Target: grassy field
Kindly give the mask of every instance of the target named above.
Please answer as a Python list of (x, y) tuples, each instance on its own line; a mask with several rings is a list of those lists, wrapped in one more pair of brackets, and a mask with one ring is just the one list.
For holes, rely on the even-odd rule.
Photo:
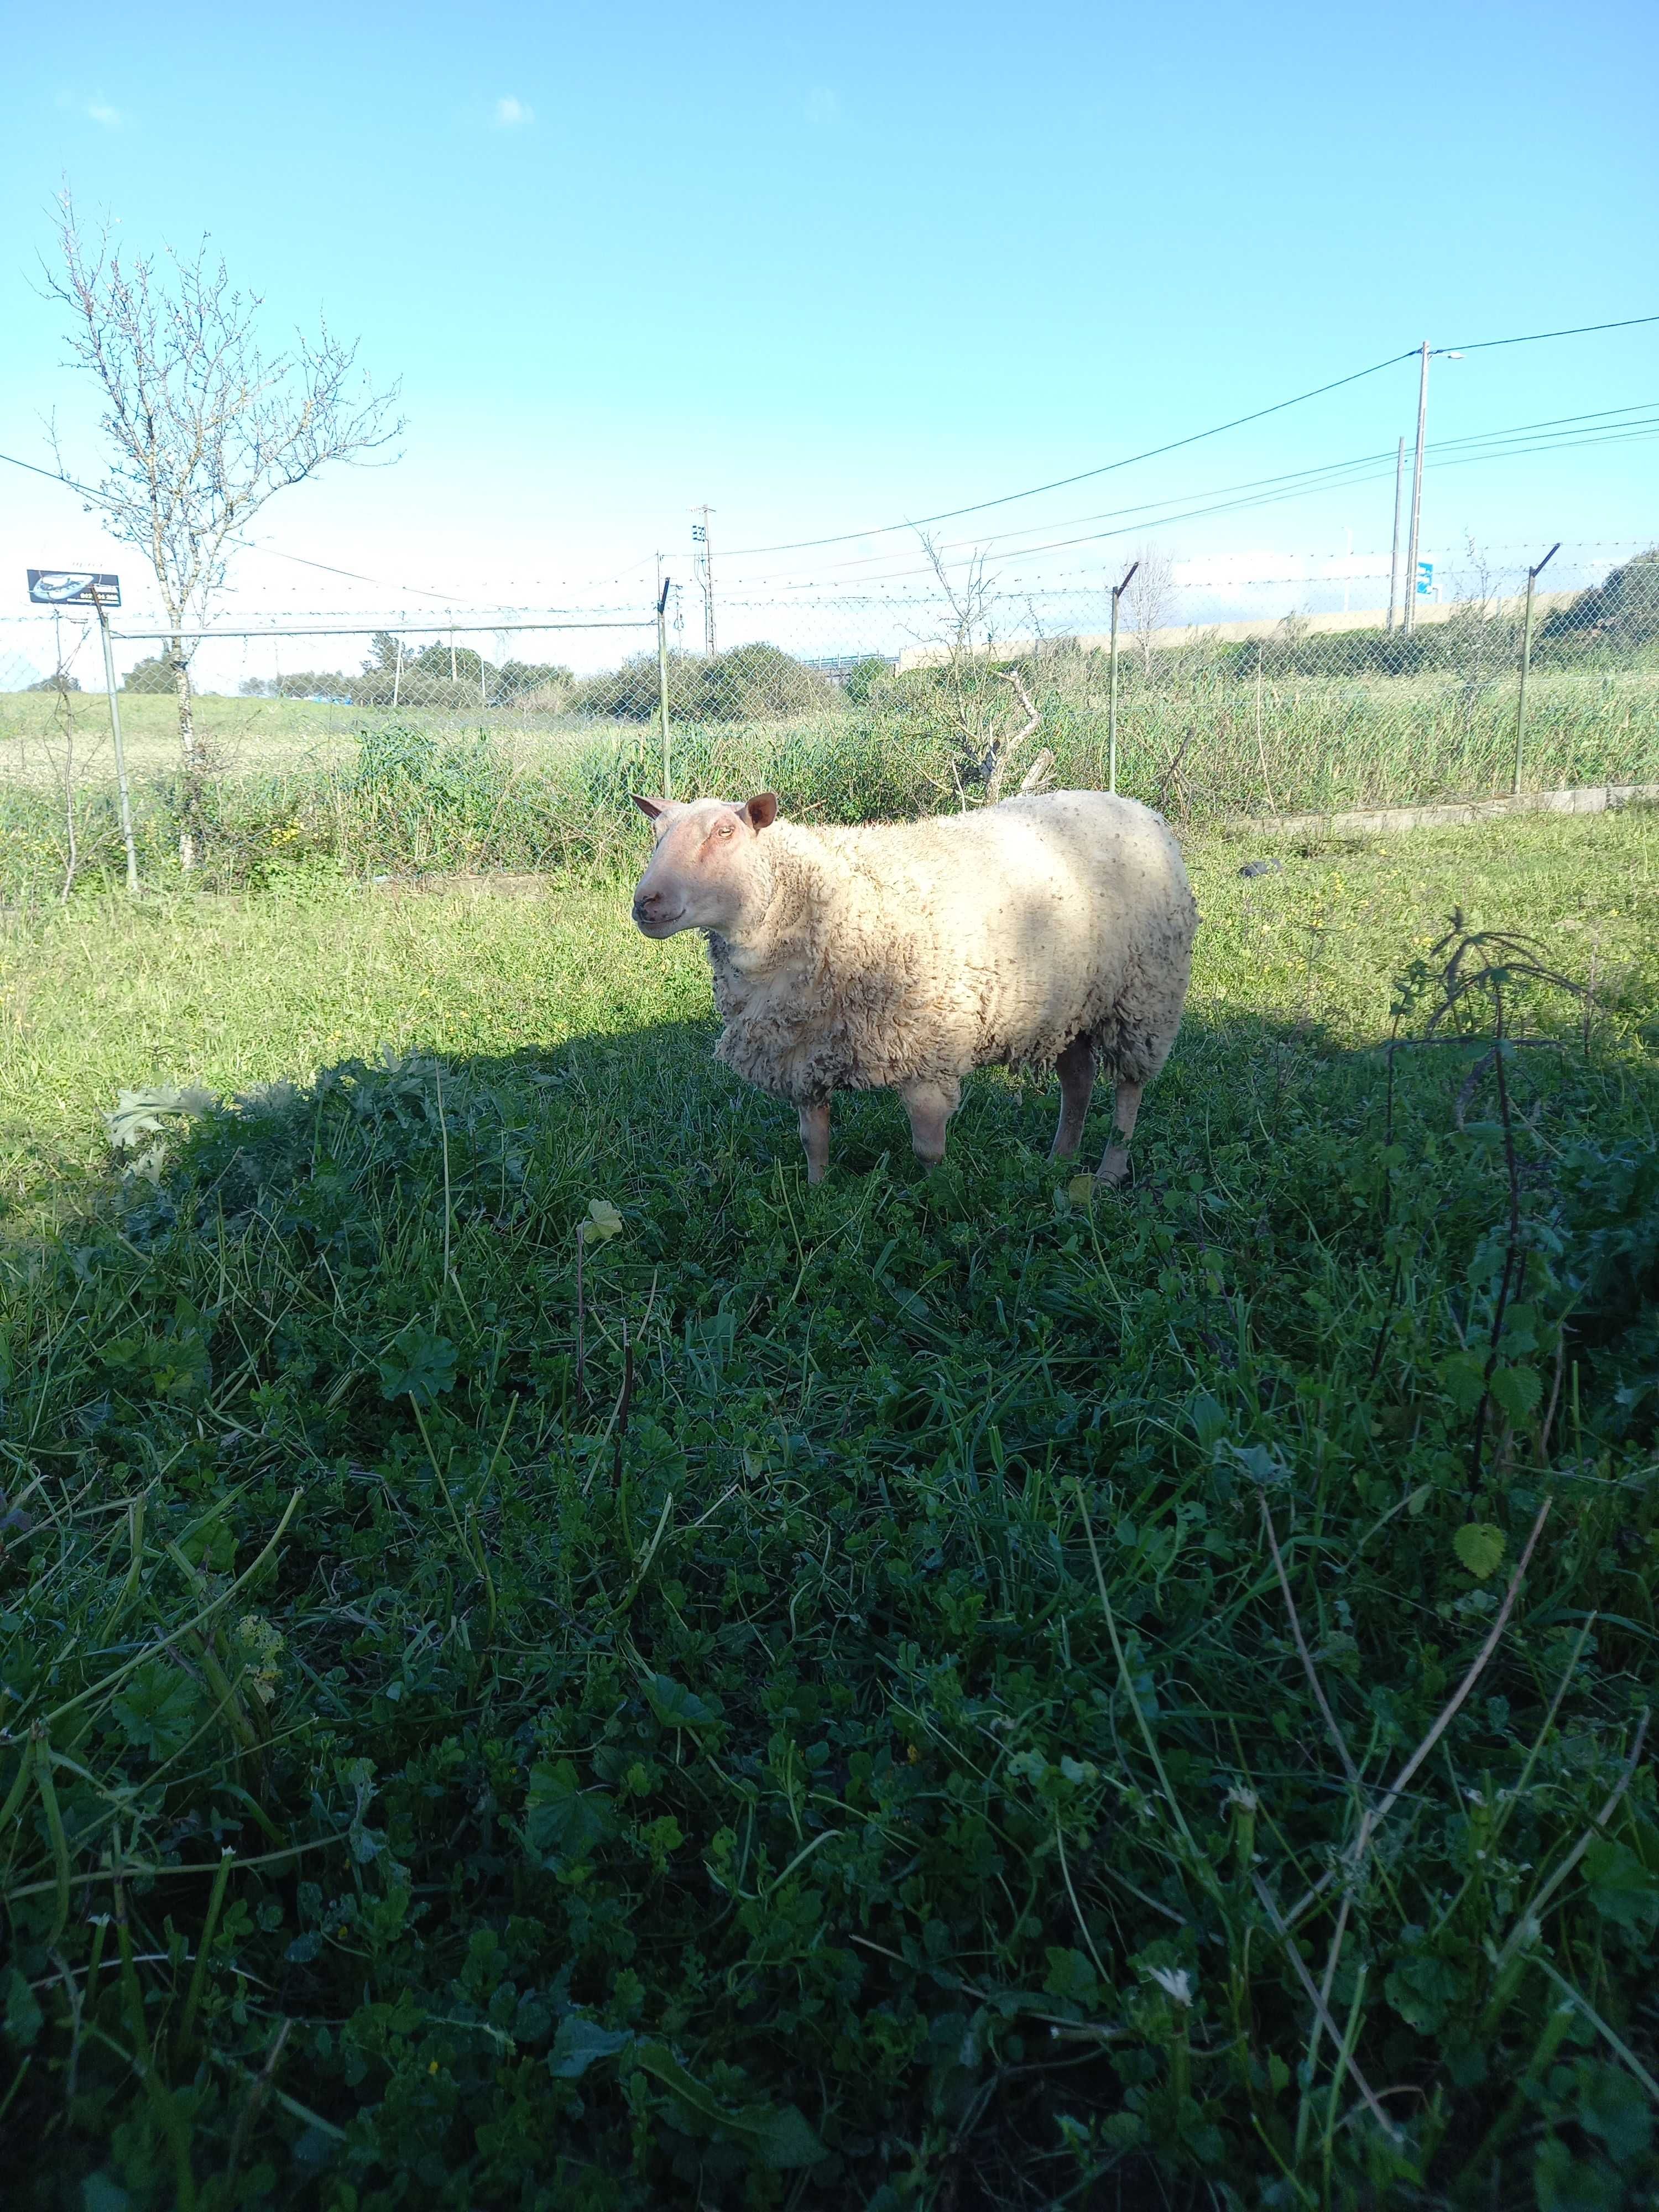
[[(1655, 1677), (1659, 1248), (1659, 816), (1636, 814), (1320, 848), (1189, 840), (1204, 923), (1188, 1024), (1143, 1115), (1133, 1187), (1091, 1201), (1046, 1164), (1052, 1088), (997, 1073), (972, 1084), (943, 1170), (921, 1176), (889, 1098), (843, 1101), (829, 1182), (806, 1188), (790, 1115), (717, 1068), (701, 951), (634, 935), (619, 876), (399, 895), (297, 870), (263, 892), (15, 911), (0, 943), (0, 1840), (9, 1924), (0, 2124), (19, 2206), (429, 2208), (1319, 2206), (1618, 2208), (1659, 2189), (1659, 1814), (1646, 1717)], [(240, 1105), (152, 1113), (114, 1180), (103, 1119), (121, 1091), (195, 1085)], [(1479, 987), (1437, 1029), (1454, 906), (1467, 932), (1527, 930), (1540, 951), (1473, 945)]]
[[(659, 739), (651, 725), (525, 714), (508, 707), (460, 720), (438, 713), (205, 696), (198, 702), (198, 725), (216, 769), (208, 785), (209, 873), (219, 886), (246, 884), (300, 860), (324, 861), (349, 873), (489, 868), (538, 871), (613, 860), (629, 792), (661, 783)], [(1198, 653), (1172, 656), (1148, 684), (1127, 669), (1121, 726), (1121, 787), (1187, 824), (1268, 813), (1488, 796), (1509, 790), (1514, 766), (1514, 684), (1506, 668), (1467, 682), (1451, 670), (1346, 678), (1270, 670), (1258, 690), (1233, 665)], [(678, 794), (777, 789), (789, 811), (818, 820), (900, 817), (955, 806), (984, 749), (982, 731), (1006, 723), (1009, 691), (987, 672), (966, 711), (979, 734), (966, 738), (942, 678), (925, 672), (879, 684), (868, 700), (779, 720), (677, 723), (672, 736)], [(1637, 661), (1538, 669), (1532, 681), (1524, 787), (1659, 781), (1659, 670)], [(11, 897), (45, 898), (63, 884), (69, 854), (64, 790), (69, 733), (53, 696), (0, 696), (0, 889)], [(1046, 747), (1059, 785), (1103, 788), (1108, 780), (1108, 720), (1100, 655), (1054, 653), (1027, 672), (1043, 718), (1022, 760)], [(167, 882), (177, 843), (176, 732), (171, 700), (141, 693), (124, 702), (142, 868), (152, 885)], [(119, 872), (121, 860), (105, 704), (97, 694), (71, 695), (78, 872), (94, 882)]]

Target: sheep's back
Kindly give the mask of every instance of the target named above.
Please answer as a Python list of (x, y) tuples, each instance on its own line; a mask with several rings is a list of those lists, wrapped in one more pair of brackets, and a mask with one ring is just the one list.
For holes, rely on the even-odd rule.
[(959, 1064), (1050, 1064), (1080, 1032), (1097, 1035), (1116, 1071), (1138, 1080), (1155, 1073), (1172, 1042), (1187, 985), (1195, 913), (1178, 848), (1160, 817), (1135, 802), (1098, 793), (1066, 792), (1006, 801), (996, 807), (904, 824), (817, 833), (841, 851), (850, 900), (845, 925), (866, 958), (882, 957), (883, 931), (932, 1000)]

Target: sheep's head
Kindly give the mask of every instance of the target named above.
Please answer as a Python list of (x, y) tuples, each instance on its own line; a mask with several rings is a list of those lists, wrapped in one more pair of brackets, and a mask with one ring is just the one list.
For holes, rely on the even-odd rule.
[(777, 817), (778, 799), (769, 792), (739, 804), (707, 799), (687, 804), (635, 795), (635, 803), (653, 824), (653, 854), (635, 891), (632, 916), (644, 935), (660, 939), (694, 927), (727, 936), (740, 935), (745, 919), (763, 910), (768, 898), (769, 872), (757, 848), (758, 840)]

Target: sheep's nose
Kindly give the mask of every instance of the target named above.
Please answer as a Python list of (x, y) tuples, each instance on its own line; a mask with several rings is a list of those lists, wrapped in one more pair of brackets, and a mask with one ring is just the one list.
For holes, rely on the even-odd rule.
[(663, 896), (659, 891), (640, 891), (635, 894), (633, 902), (633, 915), (637, 921), (651, 919), (660, 912)]

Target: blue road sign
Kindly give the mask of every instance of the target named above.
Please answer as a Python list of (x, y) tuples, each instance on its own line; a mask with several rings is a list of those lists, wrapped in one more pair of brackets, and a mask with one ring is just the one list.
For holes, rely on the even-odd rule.
[(1433, 582), (1434, 565), (1431, 561), (1421, 560), (1417, 564), (1416, 594), (1422, 597), (1431, 596)]

